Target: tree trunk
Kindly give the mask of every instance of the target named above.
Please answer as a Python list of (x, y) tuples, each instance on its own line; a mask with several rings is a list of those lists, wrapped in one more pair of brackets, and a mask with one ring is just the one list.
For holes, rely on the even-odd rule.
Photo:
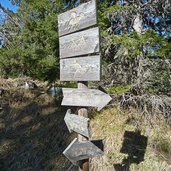
[[(133, 24), (133, 28), (138, 35), (141, 35), (143, 31), (143, 22), (141, 14), (138, 13), (134, 20)], [(139, 85), (141, 82), (143, 74), (143, 57), (144, 56), (141, 55), (137, 56), (137, 58), (138, 62), (139, 60), (139, 64), (137, 70), (137, 84)]]

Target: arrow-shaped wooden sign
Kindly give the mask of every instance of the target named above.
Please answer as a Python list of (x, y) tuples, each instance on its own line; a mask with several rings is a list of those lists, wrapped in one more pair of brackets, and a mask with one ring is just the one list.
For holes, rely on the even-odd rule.
[(90, 141), (86, 141), (78, 142), (77, 138), (76, 137), (66, 149), (63, 153), (74, 165), (78, 165), (77, 164), (78, 161), (86, 159), (104, 155), (103, 151), (91, 142)]
[(87, 107), (89, 106), (93, 107), (97, 107), (99, 111), (109, 103), (112, 99), (109, 95), (99, 90), (94, 89), (74, 88), (62, 88), (63, 94), (64, 97), (62, 101), (62, 105), (67, 106), (83, 106)]
[(87, 118), (83, 117), (84, 116), (80, 116), (73, 114), (71, 114), (71, 110), (69, 109), (68, 109), (64, 119), (67, 126), (70, 132), (74, 131), (84, 136), (88, 137), (90, 136), (89, 129), (89, 120), (91, 119)]

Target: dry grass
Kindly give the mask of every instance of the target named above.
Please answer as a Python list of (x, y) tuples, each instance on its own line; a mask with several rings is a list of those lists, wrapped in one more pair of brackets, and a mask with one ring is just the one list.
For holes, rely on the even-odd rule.
[[(60, 102), (46, 94), (41, 94), (39, 90), (29, 91), (30, 90), (19, 89), (15, 87), (16, 81), (12, 80), (1, 80), (0, 87), (7, 89), (6, 93), (1, 97), (0, 101), (3, 105), (3, 110), (0, 111), (0, 171), (67, 171), (71, 164), (62, 154), (63, 151), (73, 139), (75, 135), (69, 133), (63, 119), (67, 109), (60, 106)], [(103, 139), (105, 143), (104, 156), (92, 159), (90, 171), (162, 171), (171, 171), (171, 130), (164, 117), (160, 114), (151, 116), (132, 108), (122, 111), (118, 108), (112, 107), (99, 112), (91, 111), (91, 125), (92, 139)], [(133, 135), (130, 139), (123, 138), (126, 133)], [(47, 83), (43, 84), (37, 82), (36, 84), (45, 85)], [(148, 141), (144, 143), (140, 143), (146, 140)], [(138, 133), (141, 132), (141, 137)], [(130, 143), (124, 143), (128, 141)]]
[[(125, 111), (121, 111), (117, 108), (111, 108), (104, 110), (100, 113), (96, 113), (92, 118), (91, 123), (92, 135), (92, 139), (104, 139), (105, 143), (104, 151), (105, 155), (102, 157), (95, 158), (91, 160), (91, 171), (130, 171), (171, 171), (171, 131), (170, 127), (166, 122), (163, 116), (161, 115), (157, 117), (151, 118), (152, 120), (149, 122), (148, 118), (143, 115), (139, 121), (141, 112), (134, 109), (127, 110)], [(123, 138), (128, 132), (132, 137)], [(147, 146), (145, 145), (147, 139)], [(141, 131), (141, 137), (139, 134)], [(128, 141), (130, 143), (124, 143)]]
[[(0, 78), (0, 88), (3, 88), (9, 90), (23, 87), (24, 86), (26, 81), (34, 81), (29, 77), (22, 77), (24, 78), (20, 78), (10, 79), (12, 78), (6, 79)], [(48, 82), (43, 82), (36, 80), (34, 80), (35, 84), (39, 87), (46, 87), (48, 84)]]
[(66, 171), (69, 166), (70, 166), (70, 162), (64, 157), (62, 153), (63, 151), (73, 139), (73, 134), (69, 133), (63, 119), (65, 114), (66, 110), (65, 108), (61, 108), (60, 103), (55, 100), (55, 98), (51, 97), (46, 94), (41, 94), (35, 91), (21, 90), (14, 90), (7, 91), (5, 95), (0, 99), (7, 104), (5, 105), (0, 113), (0, 171)]

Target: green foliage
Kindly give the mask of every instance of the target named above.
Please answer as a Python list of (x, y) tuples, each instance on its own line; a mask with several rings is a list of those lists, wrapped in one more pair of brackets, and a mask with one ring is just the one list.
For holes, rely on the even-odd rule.
[(169, 94), (169, 92), (171, 92), (170, 80), (171, 68), (168, 67), (170, 66), (164, 65), (161, 63), (159, 68), (157, 68), (153, 71), (155, 71), (155, 75), (152, 77), (154, 77), (152, 83), (153, 84), (150, 84), (147, 88), (147, 92), (151, 94)]
[[(120, 1), (115, 1), (114, 5), (110, 6), (106, 6), (108, 1), (104, 1), (106, 2), (100, 4), (99, 7), (98, 13), (99, 17), (99, 24), (101, 28), (101, 34), (102, 40), (106, 40), (104, 44), (102, 44), (102, 50), (104, 51), (109, 48), (110, 44), (116, 45), (115, 47), (121, 47), (115, 50), (127, 49), (128, 51), (127, 57), (134, 57), (138, 55), (152, 57), (156, 56), (163, 57), (168, 57), (168, 56), (171, 51), (171, 45), (169, 41), (167, 40), (169, 39), (167, 31), (163, 31), (162, 36), (158, 31), (155, 30), (160, 26), (156, 24), (154, 27), (152, 23), (148, 22), (149, 26), (145, 30), (144, 28), (142, 34), (137, 34), (133, 27), (135, 17), (138, 13), (137, 9), (134, 7), (137, 6), (138, 0), (135, 4), (131, 4), (131, 2), (127, 3), (124, 5), (120, 5)], [(153, 16), (154, 17), (156, 15), (154, 11), (149, 11), (149, 16)], [(142, 17), (144, 17), (146, 12), (141, 9), (142, 14)], [(114, 30), (122, 31), (114, 34)], [(160, 15), (163, 14), (161, 10)], [(105, 43), (107, 42), (111, 42), (109, 44)], [(146, 18), (143, 18), (143, 23), (145, 19)], [(109, 55), (104, 53), (106, 57), (107, 55)], [(128, 28), (129, 26), (129, 30), (128, 32)], [(161, 29), (165, 30), (165, 28)], [(163, 35), (164, 33), (167, 35)], [(163, 17), (162, 15), (161, 18)]]
[(132, 87), (132, 85), (124, 85), (126, 86), (122, 85), (121, 86), (109, 87), (107, 90), (108, 93), (111, 94), (120, 94), (128, 92)]
[[(57, 15), (62, 12), (62, 8), (66, 2), (65, 0), (60, 1), (40, 0), (42, 1), (28, 0), (22, 0), (17, 14), (10, 13), (11, 17), (18, 21), (17, 25), (9, 20), (8, 18), (2, 26), (10, 32), (15, 33), (14, 36), (10, 36), (5, 42), (4, 47), (0, 49), (0, 67), (1, 71), (0, 75), (4, 77), (15, 77), (24, 75), (43, 80), (53, 81), (59, 77), (59, 51)], [(121, 5), (120, 1), (116, 1), (112, 6), (108, 6), (111, 1), (107, 0), (102, 1), (97, 1), (98, 9), (98, 17), (100, 29), (102, 49), (103, 60), (110, 62), (107, 58), (110, 55), (109, 59), (114, 59), (116, 54), (123, 57), (123, 53), (116, 53), (119, 51), (127, 50), (128, 53), (124, 54), (127, 57), (134, 57), (139, 55), (147, 57), (155, 57), (153, 56), (167, 57), (171, 51), (171, 45), (168, 40), (168, 38), (161, 36), (152, 28), (146, 29), (141, 35), (134, 32), (131, 25), (131, 32), (123, 31), (122, 34), (114, 34), (112, 26), (113, 22), (119, 26), (125, 23), (133, 22), (135, 17), (137, 13), (135, 6), (137, 2), (135, 4), (129, 3)], [(123, 18), (123, 23), (118, 20), (119, 19), (114, 17), (119, 15), (119, 18)], [(74, 7), (74, 3), (72, 0), (71, 6), (65, 10)], [(110, 54), (106, 53), (106, 49), (109, 49)], [(14, 3), (19, 3), (19, 0)], [(83, 0), (82, 3), (87, 1)]]
[[(164, 38), (163, 37), (158, 35), (154, 30), (148, 29), (144, 34), (140, 35), (139, 35), (135, 32), (129, 33), (131, 34), (113, 35), (111, 36), (114, 43), (122, 46), (129, 51), (129, 52), (128, 56), (131, 57), (137, 56), (138, 55), (152, 57), (154, 56), (167, 57), (171, 51), (171, 44), (166, 40), (168, 39)], [(107, 35), (103, 33), (105, 36)]]
[[(59, 75), (59, 48), (58, 35), (57, 20), (57, 16), (61, 8), (57, 9), (59, 7), (63, 4), (61, 2), (57, 2), (53, 3), (48, 0), (36, 1), (29, 1), (23, 0), (20, 6), (17, 14), (20, 21), (21, 27), (18, 32), (14, 39), (12, 39), (6, 43), (4, 48), (0, 49), (1, 58), (2, 58), (0, 65), (2, 71), (1, 75), (6, 77), (9, 76), (18, 76), (24, 75), (39, 79), (44, 80), (54, 81)], [(5, 22), (4, 27), (13, 27), (10, 23), (8, 26)]]
[(65, 83), (61, 86), (68, 88), (77, 88), (77, 83), (75, 82), (63, 82)]

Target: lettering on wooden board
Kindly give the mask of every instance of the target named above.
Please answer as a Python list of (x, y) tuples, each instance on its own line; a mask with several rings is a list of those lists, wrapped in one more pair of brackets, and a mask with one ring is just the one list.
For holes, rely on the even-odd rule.
[(78, 142), (77, 138), (75, 138), (65, 150), (63, 153), (74, 165), (77, 165), (77, 162), (84, 159), (92, 158), (97, 156), (101, 156), (104, 155), (104, 152), (90, 141), (86, 141)]
[(97, 12), (96, 6), (96, 2), (97, 1), (93, 0), (92, 1), (85, 3), (82, 4), (76, 8), (70, 10), (59, 15), (58, 16), (58, 24), (59, 36), (61, 36), (78, 31), (89, 27), (97, 24), (97, 17), (96, 10)]
[(74, 114), (71, 114), (71, 109), (68, 109), (66, 114), (64, 120), (67, 126), (69, 131), (71, 132), (74, 131), (84, 136), (88, 137), (90, 136), (89, 127), (89, 120), (90, 120), (89, 118), (85, 118), (85, 117)]
[(112, 99), (109, 95), (99, 90), (93, 89), (89, 89), (79, 88), (81, 89), (75, 88), (62, 88), (64, 98), (63, 96), (62, 104), (60, 105), (67, 106), (78, 106), (93, 107), (97, 107), (99, 111), (107, 105)]
[(88, 29), (89, 30), (79, 32), (62, 37), (59, 38), (60, 46), (60, 58), (66, 58), (76, 56), (84, 55), (88, 54), (95, 53), (99, 52), (100, 48), (99, 47), (99, 29), (97, 26), (96, 28)]
[(100, 55), (95, 55), (97, 56), (89, 56), (72, 58), (62, 59), (60, 61), (60, 80), (63, 81), (100, 81), (101, 71), (101, 62)]

